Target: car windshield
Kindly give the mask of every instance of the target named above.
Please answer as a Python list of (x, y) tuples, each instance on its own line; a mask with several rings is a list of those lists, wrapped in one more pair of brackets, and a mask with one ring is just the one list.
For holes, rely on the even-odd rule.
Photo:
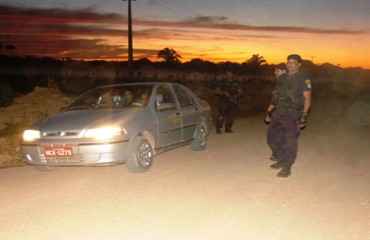
[(102, 87), (91, 90), (83, 94), (74, 101), (65, 111), (71, 110), (88, 109), (113, 108), (143, 107), (146, 107), (150, 98), (152, 91), (153, 86), (147, 85), (123, 85), (117, 86)]

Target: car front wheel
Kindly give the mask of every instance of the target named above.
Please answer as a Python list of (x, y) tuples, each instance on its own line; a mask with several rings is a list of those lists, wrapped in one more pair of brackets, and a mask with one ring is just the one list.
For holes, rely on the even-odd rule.
[(128, 159), (126, 163), (127, 168), (132, 172), (136, 173), (140, 173), (148, 171), (151, 167), (153, 162), (153, 159), (154, 155), (152, 147), (148, 140), (142, 137), (136, 137), (132, 145), (130, 150)]
[(198, 126), (195, 133), (194, 138), (190, 143), (189, 145), (191, 149), (196, 151), (203, 150), (204, 150), (207, 144), (207, 133), (204, 127), (204, 126), (199, 125), (201, 126)]

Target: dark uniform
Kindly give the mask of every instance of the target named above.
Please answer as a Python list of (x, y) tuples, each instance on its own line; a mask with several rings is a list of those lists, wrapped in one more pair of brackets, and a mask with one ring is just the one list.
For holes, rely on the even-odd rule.
[(226, 78), (219, 83), (217, 87), (221, 90), (229, 93), (230, 97), (222, 95), (220, 96), (220, 100), (218, 106), (218, 116), (216, 122), (216, 129), (219, 133), (225, 122), (225, 132), (232, 132), (231, 129), (233, 125), (234, 120), (238, 110), (238, 95), (241, 91), (241, 87), (240, 82), (236, 80), (228, 81)]
[(298, 126), (297, 122), (301, 116), (304, 103), (304, 99), (303, 92), (307, 91), (311, 91), (311, 84), (309, 79), (306, 74), (299, 71), (293, 74), (285, 74), (278, 78), (275, 89), (275, 94), (272, 99), (272, 104), (276, 107), (271, 117), (271, 122), (268, 131), (268, 143), (274, 155), (283, 162), (290, 164), (294, 163), (297, 155), (298, 145), (298, 140), (301, 130)]

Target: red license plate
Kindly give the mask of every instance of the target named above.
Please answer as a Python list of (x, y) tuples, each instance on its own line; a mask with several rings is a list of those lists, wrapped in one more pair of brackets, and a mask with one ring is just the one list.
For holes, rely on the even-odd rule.
[(53, 147), (45, 146), (44, 148), (44, 152), (46, 157), (55, 156), (72, 156), (73, 154), (73, 152), (72, 147)]

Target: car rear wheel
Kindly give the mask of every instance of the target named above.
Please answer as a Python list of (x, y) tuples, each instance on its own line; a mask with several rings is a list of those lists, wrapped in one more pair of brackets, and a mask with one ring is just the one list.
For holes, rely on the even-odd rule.
[(197, 127), (194, 138), (190, 143), (189, 145), (191, 149), (196, 151), (203, 150), (204, 150), (207, 144), (207, 133), (204, 127), (205, 126), (199, 126)]
[(151, 167), (153, 162), (153, 159), (154, 155), (152, 147), (148, 140), (143, 137), (136, 137), (132, 145), (130, 150), (128, 159), (126, 163), (127, 168), (132, 172), (139, 173), (148, 171)]

